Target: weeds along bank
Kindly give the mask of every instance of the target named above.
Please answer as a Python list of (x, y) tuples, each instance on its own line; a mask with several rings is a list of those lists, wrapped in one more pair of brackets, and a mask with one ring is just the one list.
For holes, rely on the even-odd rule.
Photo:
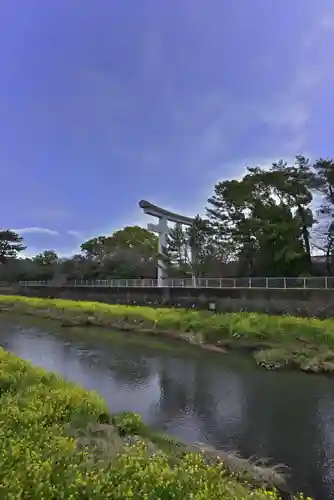
[(208, 349), (220, 350), (225, 353), (228, 348), (245, 348), (250, 349), (257, 363), (268, 369), (295, 368), (310, 372), (334, 372), (334, 320), (330, 319), (325, 320), (287, 316), (269, 316), (264, 314), (240, 312), (236, 313), (215, 314), (208, 312), (180, 309), (153, 308), (134, 306), (112, 305), (96, 302), (80, 302), (58, 299), (30, 298), (19, 296), (0, 296), (0, 310), (32, 315), (59, 320), (63, 326), (79, 326), (90, 325), (123, 330), (130, 330), (174, 337)]
[[(35, 367), (0, 348), (0, 437), (1, 443), (0, 466), (0, 498), (5, 499), (40, 499), (44, 498), (89, 499), (180, 499), (189, 498), (205, 500), (212, 499), (251, 499), (279, 498), (278, 493), (263, 486), (251, 486), (242, 472), (232, 474), (221, 460), (209, 463), (202, 453), (185, 452), (181, 446), (164, 436), (150, 432), (137, 415), (128, 413), (115, 415), (109, 415), (103, 402), (98, 395), (66, 382), (55, 375)], [(303, 495), (292, 497), (303, 499)]]

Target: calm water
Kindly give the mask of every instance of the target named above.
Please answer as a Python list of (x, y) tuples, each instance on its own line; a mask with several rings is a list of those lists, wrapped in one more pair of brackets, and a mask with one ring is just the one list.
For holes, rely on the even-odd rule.
[(152, 345), (150, 340), (131, 335), (125, 340), (123, 334), (107, 335), (95, 330), (66, 330), (48, 323), (35, 326), (25, 320), (25, 326), (2, 319), (0, 325), (0, 345), (19, 356), (43, 367), (57, 372), (66, 378), (77, 382), (87, 388), (97, 390), (106, 401), (111, 411), (137, 411), (146, 423), (160, 428), (185, 441), (203, 441), (223, 450), (240, 452), (245, 458), (252, 455), (271, 458), (274, 463), (284, 463), (292, 469), (291, 483), (293, 487), (311, 495), (318, 500), (327, 500), (334, 497), (334, 379), (318, 376), (310, 376), (299, 373), (270, 373), (256, 367), (248, 358), (232, 355), (227, 356), (185, 348), (175, 344)]

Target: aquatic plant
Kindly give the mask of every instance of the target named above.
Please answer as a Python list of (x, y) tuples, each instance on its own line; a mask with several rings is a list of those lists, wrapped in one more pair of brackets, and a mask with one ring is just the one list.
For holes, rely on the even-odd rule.
[(334, 321), (330, 319), (325, 320), (287, 316), (269, 316), (264, 314), (247, 312), (215, 314), (208, 311), (198, 311), (181, 309), (154, 308), (137, 306), (111, 305), (97, 302), (75, 301), (57, 299), (33, 298), (10, 296), (0, 296), (0, 309), (9, 310), (60, 320), (64, 326), (94, 325), (122, 330), (141, 331), (179, 338), (206, 348), (213, 346), (218, 349), (231, 348), (249, 348), (255, 352), (255, 359), (260, 365), (270, 369), (291, 367), (313, 372), (334, 371)]

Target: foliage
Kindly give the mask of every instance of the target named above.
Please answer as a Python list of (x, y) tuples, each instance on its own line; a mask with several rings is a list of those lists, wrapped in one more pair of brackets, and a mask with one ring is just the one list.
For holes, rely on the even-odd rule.
[[(112, 305), (95, 302), (80, 302), (58, 299), (46, 299), (5, 296), (0, 296), (0, 307), (12, 307), (14, 311), (38, 315), (59, 320), (66, 320), (66, 324), (71, 325), (71, 317), (74, 325), (97, 325), (127, 330), (135, 327), (136, 331), (144, 330), (163, 335), (181, 338), (190, 343), (221, 348), (251, 348), (256, 351), (269, 348), (281, 353), (280, 365), (296, 367), (310, 371), (334, 371), (334, 323), (332, 319), (325, 320), (284, 316), (269, 316), (264, 314), (239, 312), (235, 313), (213, 314), (207, 311), (200, 311), (180, 309), (155, 308), (135, 306)], [(130, 418), (129, 426), (135, 425)], [(311, 364), (305, 362), (305, 355)], [(316, 370), (311, 367), (319, 364)]]
[(169, 265), (176, 265), (180, 269), (184, 268), (189, 262), (189, 251), (187, 237), (186, 233), (180, 224), (176, 224), (174, 228), (171, 228), (167, 237), (167, 254), (169, 261)]
[(208, 275), (219, 276), (221, 272), (220, 266), (228, 260), (229, 251), (216, 244), (215, 233), (208, 219), (204, 219), (197, 215), (194, 219), (192, 226), (185, 229), (178, 224), (171, 228), (167, 238), (167, 247), (165, 251), (165, 258), (167, 265), (167, 272), (170, 277), (181, 276), (194, 275), (198, 277)]
[(334, 161), (329, 159), (324, 159), (320, 158), (314, 165), (316, 188), (321, 197), (321, 203), (317, 213), (319, 220), (317, 235), (317, 243), (316, 247), (324, 252), (326, 257), (326, 268), (327, 274), (332, 274), (332, 265), (334, 250), (334, 166)]
[(118, 251), (131, 250), (141, 251), (143, 255), (148, 254), (154, 254), (157, 250), (157, 237), (149, 231), (137, 226), (130, 226), (115, 232), (110, 237), (102, 236), (91, 239), (81, 245), (81, 249), (88, 257), (93, 258), (102, 259), (110, 255), (115, 255)]
[(16, 258), (19, 253), (27, 248), (22, 244), (23, 239), (20, 235), (13, 231), (6, 229), (8, 230), (0, 230), (0, 264), (5, 264), (8, 260)]
[(122, 412), (124, 413), (117, 414), (112, 417), (111, 422), (115, 425), (119, 432), (123, 436), (129, 434), (141, 434), (143, 429), (143, 424), (139, 415), (135, 413), (127, 412)]
[[(312, 163), (305, 156), (297, 156), (292, 164), (280, 160), (264, 168), (248, 167), (240, 178), (218, 181), (204, 207), (206, 214), (204, 218), (197, 215), (192, 226), (188, 229), (178, 224), (171, 228), (163, 254), (159, 256), (157, 236), (146, 229), (136, 226), (128, 226), (110, 235), (102, 235), (82, 242), (80, 254), (61, 260), (47, 250), (32, 259), (17, 259), (17, 255), (25, 248), (20, 237), (11, 231), (0, 231), (0, 263), (8, 263), (0, 271), (0, 280), (35, 279), (51, 279), (53, 275), (64, 275), (70, 279), (157, 278), (157, 260), (161, 257), (165, 262), (169, 277), (186, 277), (192, 275), (209, 277), (236, 276), (300, 276), (334, 274), (334, 248), (334, 160), (321, 158)], [(323, 253), (325, 264), (318, 263), (311, 257), (314, 249)]]
[(234, 258), (242, 264), (242, 273), (248, 275), (270, 275), (293, 276), (311, 268), (310, 231), (314, 221), (308, 207), (312, 200), (311, 188), (313, 179), (308, 161), (302, 157), (296, 157), (296, 165), (290, 166), (282, 161), (273, 165), (267, 170), (256, 168), (248, 168), (245, 176), (239, 180), (235, 180), (219, 182), (215, 187), (215, 193), (208, 201), (208, 216), (222, 246), (229, 247), (232, 252)]
[(31, 260), (32, 269), (36, 276), (37, 280), (48, 280), (52, 279), (60, 268), (58, 267), (59, 258), (56, 252), (52, 250), (46, 250), (38, 254), (33, 258)]
[(57, 254), (55, 251), (51, 250), (45, 250), (45, 251), (38, 254), (32, 259), (37, 265), (44, 266), (48, 266), (57, 264), (59, 259)]
[(105, 275), (115, 275), (121, 278), (145, 277), (146, 272), (151, 268), (151, 272), (156, 264), (158, 248), (158, 244), (157, 237), (149, 231), (137, 226), (130, 226), (115, 232), (110, 237), (102, 236), (91, 239), (81, 245), (81, 249), (87, 260), (93, 264), (97, 270)]
[(99, 422), (105, 422), (111, 419), (102, 400), (95, 394), (60, 379), (55, 375), (33, 367), (28, 363), (0, 349), (0, 434), (2, 449), (0, 460), (0, 498), (30, 499), (53, 498), (69, 498), (122, 500), (137, 498), (156, 500), (160, 498), (173, 499), (191, 498), (195, 500), (214, 499), (224, 500), (253, 498), (257, 500), (278, 498), (277, 493), (259, 487), (253, 488), (224, 469), (222, 462), (214, 465), (208, 465), (200, 453), (185, 453), (171, 468), (168, 455), (158, 450), (153, 455), (149, 453), (148, 446), (144, 440), (138, 440), (132, 445), (124, 446), (120, 453), (106, 461), (92, 457), (93, 451), (87, 446), (78, 447), (76, 439), (68, 434), (68, 426), (85, 429)]

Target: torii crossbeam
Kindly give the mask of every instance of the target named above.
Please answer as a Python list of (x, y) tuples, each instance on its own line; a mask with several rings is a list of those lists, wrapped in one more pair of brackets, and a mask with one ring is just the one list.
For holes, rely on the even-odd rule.
[[(182, 226), (183, 225), (190, 226), (194, 223), (194, 218), (187, 217), (167, 210), (157, 206), (145, 200), (141, 200), (139, 203), (139, 207), (143, 210), (145, 214), (159, 218), (159, 224), (148, 224), (147, 229), (158, 234), (158, 251), (161, 256), (162, 253), (167, 244), (167, 237), (169, 229), (168, 226), (168, 220)], [(158, 286), (160, 287), (164, 286), (164, 280), (166, 276), (165, 268), (165, 264), (161, 259), (158, 263), (158, 268), (157, 272), (158, 278)]]

